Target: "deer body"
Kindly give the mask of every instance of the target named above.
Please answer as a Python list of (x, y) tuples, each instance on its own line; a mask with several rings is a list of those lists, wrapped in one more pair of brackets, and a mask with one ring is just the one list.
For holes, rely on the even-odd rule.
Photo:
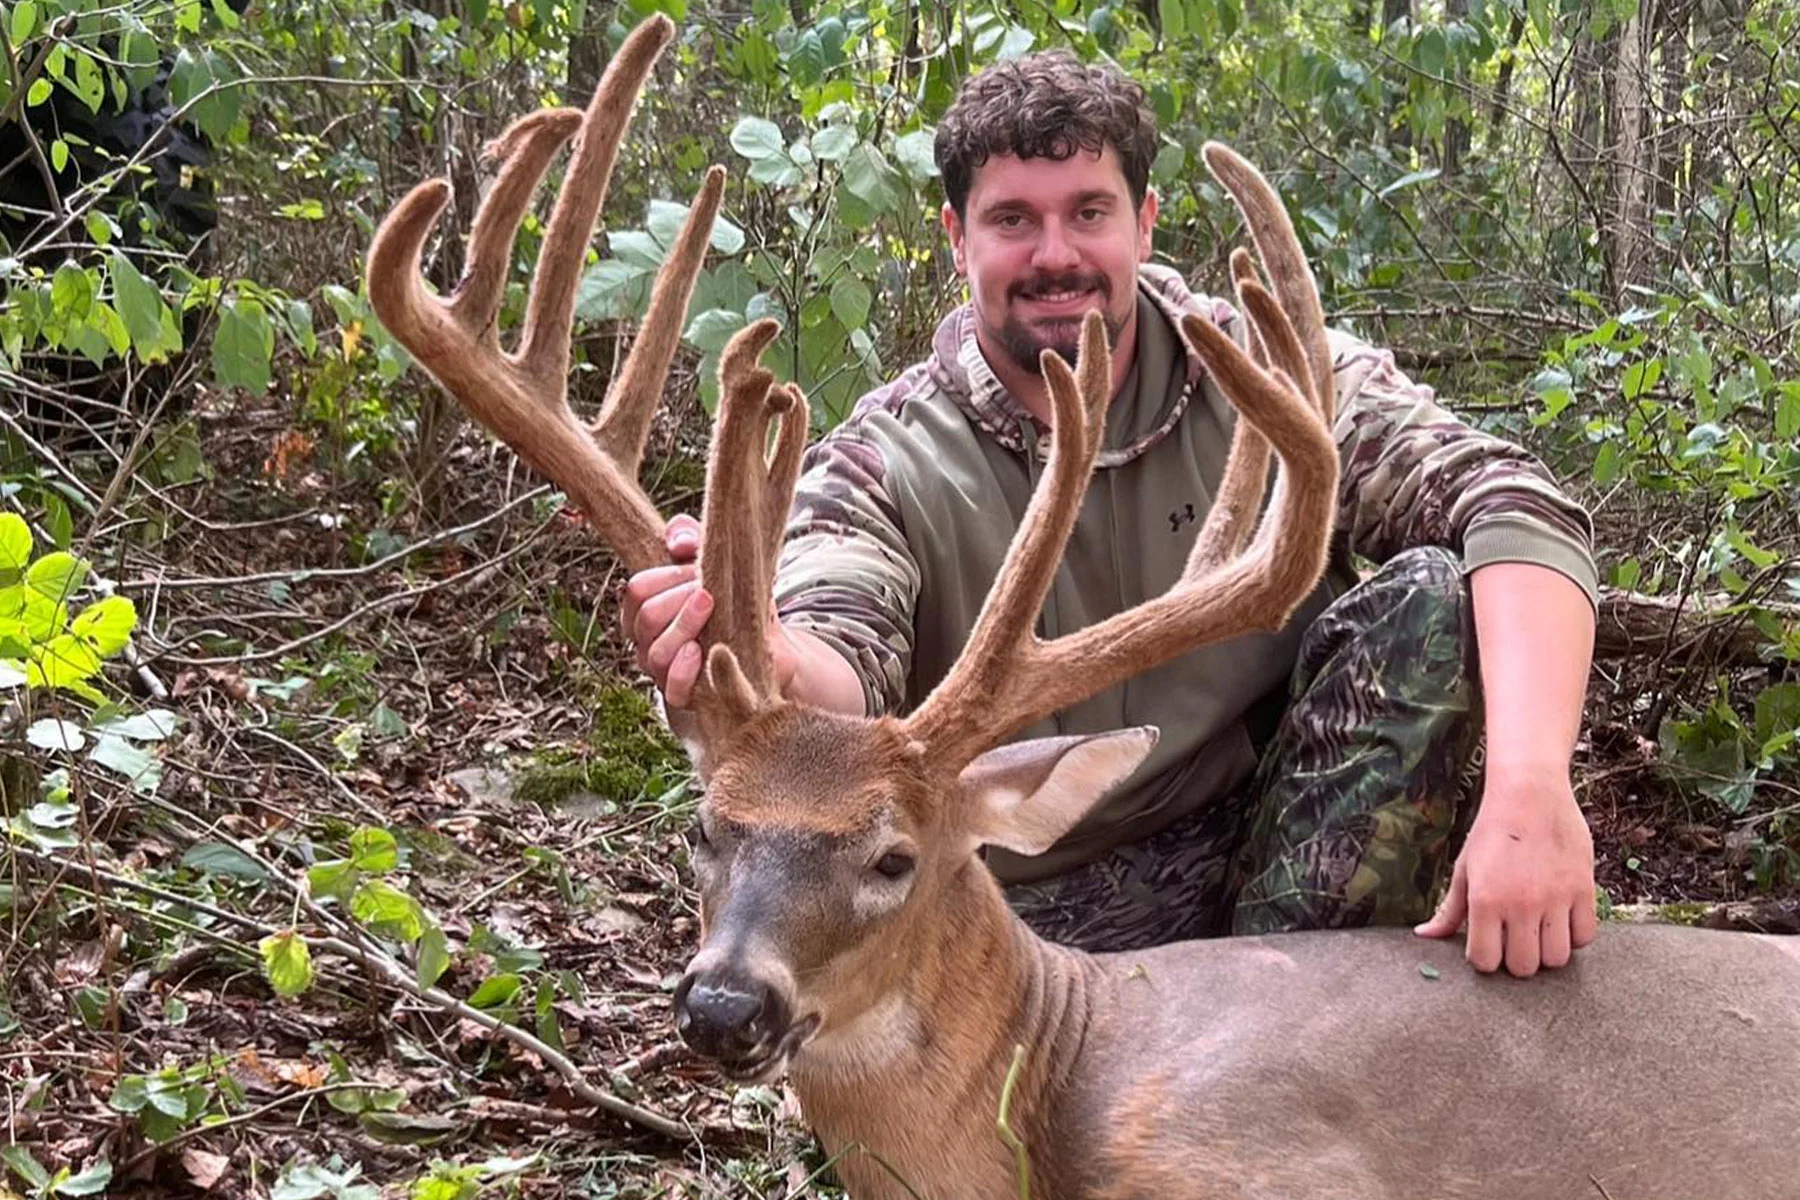
[[(901, 992), (907, 999), (862, 1032), (862, 1044), (799, 1052), (790, 1071), (803, 1106), (856, 1200), (907, 1197), (896, 1175), (925, 1200), (1018, 1196), (1016, 1160), (994, 1129), (1015, 1044), (1026, 1047), (1009, 1120), (1027, 1147), (1033, 1200), (1329, 1198), (1333, 1200), (1783, 1200), (1800, 1195), (1793, 1140), (1800, 1114), (1800, 944), (1778, 938), (1653, 926), (1611, 927), (1567, 969), (1533, 981), (1473, 975), (1454, 946), (1395, 930), (1342, 931), (1184, 943), (1120, 955), (1088, 955), (1040, 941), (1010, 911), (974, 864), (962, 894), (946, 905), (968, 919), (952, 921)], [(976, 1045), (968, 1031), (993, 1031)]]
[[(732, 1077), (768, 1080), (787, 1070), (856, 1199), (978, 1200), (1019, 1194), (1014, 1154), (994, 1129), (1016, 1046), (1023, 1046), (1007, 1123), (1029, 1155), (1033, 1200), (1293, 1197), (1323, 1200), (1794, 1200), (1800, 1193), (1791, 1140), (1800, 1122), (1800, 956), (1792, 943), (1684, 930), (1613, 929), (1562, 974), (1526, 981), (1473, 978), (1447, 947), (1392, 930), (1189, 944), (1092, 958), (1042, 943), (1011, 914), (978, 849), (1041, 855), (1151, 752), (1154, 729), (1006, 744), (1010, 733), (1205, 643), (1284, 626), (1322, 574), (1338, 489), (1330, 360), (1318, 298), (1285, 211), (1263, 178), (1224, 147), (1208, 145), (1206, 163), (1242, 208), (1269, 279), (1240, 250), (1231, 259), (1248, 345), (1193, 317), (1181, 332), (1241, 413), (1222, 482), (1180, 578), (1166, 594), (1049, 643), (1031, 633), (1094, 467), (1112, 383), (1103, 318), (1087, 314), (1075, 369), (1050, 351), (1039, 360), (1054, 409), (1051, 456), (962, 654), (936, 689), (906, 718), (851, 719), (792, 704), (779, 693), (770, 645), (772, 578), (808, 425), (804, 397), (757, 364), (779, 330), (763, 320), (738, 333), (720, 358), (721, 399), (708, 468), (700, 578), (718, 603), (701, 635), (707, 658), (682, 726), (707, 789), (693, 859), (701, 890), (701, 945), (675, 993), (677, 1029)], [(475, 219), (464, 280), (445, 298), (425, 291), (418, 264), (448, 185), (420, 184), (385, 219), (368, 254), (368, 294), (385, 327), (481, 421), (565, 490), (634, 573), (665, 562), (663, 521), (634, 477), (725, 183), (714, 167), (663, 267), (640, 333), (597, 421), (579, 419), (567, 405), (568, 339), (581, 267), (630, 110), (673, 26), (661, 16), (644, 21), (619, 48), (586, 113), (546, 109), (519, 120), (493, 145), (504, 166)], [(516, 229), (558, 146), (578, 135), (514, 352), (500, 349), (497, 326)]]

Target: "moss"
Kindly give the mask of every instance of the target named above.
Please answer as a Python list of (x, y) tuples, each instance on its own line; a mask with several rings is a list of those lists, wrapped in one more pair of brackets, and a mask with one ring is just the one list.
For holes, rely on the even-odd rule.
[(1659, 905), (1656, 911), (1659, 918), (1669, 924), (1689, 926), (1696, 925), (1699, 921), (1713, 906), (1707, 903), (1695, 902), (1680, 902)]
[(644, 696), (626, 684), (614, 682), (606, 685), (590, 698), (592, 725), (585, 751), (562, 749), (546, 751), (521, 773), (515, 794), (521, 801), (545, 807), (557, 806), (578, 792), (589, 792), (620, 805), (632, 804), (658, 782), (684, 771), (686, 763), (681, 750), (657, 718)]

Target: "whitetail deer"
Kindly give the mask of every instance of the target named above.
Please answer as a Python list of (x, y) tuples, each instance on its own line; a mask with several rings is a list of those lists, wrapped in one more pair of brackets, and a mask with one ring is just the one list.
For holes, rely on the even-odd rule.
[[(740, 1080), (786, 1072), (854, 1197), (1318, 1197), (1491, 1197), (1497, 1200), (1792, 1200), (1800, 1187), (1800, 950), (1772, 938), (1650, 927), (1610, 928), (1567, 969), (1530, 981), (1474, 975), (1450, 946), (1391, 929), (1177, 944), (1141, 953), (1089, 956), (1041, 942), (1013, 915), (976, 852), (988, 843), (1032, 854), (1048, 847), (1149, 751), (1154, 729), (992, 747), (1020, 727), (1203, 642), (1281, 625), (1320, 575), (1333, 509), (1332, 377), (1317, 294), (1281, 204), (1255, 170), (1215, 144), (1205, 158), (1242, 208), (1272, 284), (1266, 291), (1244, 251), (1232, 258), (1237, 293), (1252, 331), (1246, 352), (1204, 321), (1183, 330), (1244, 416), (1223, 485), (1183, 579), (1168, 595), (1048, 645), (1030, 632), (1087, 484), (1107, 398), (1108, 354), (1097, 316), (1088, 318), (1077, 369), (1045, 356), (1055, 415), (1052, 458), (961, 660), (925, 702), (906, 718), (853, 719), (804, 708), (776, 694), (767, 643), (772, 573), (807, 426), (805, 399), (756, 364), (777, 329), (760, 321), (727, 349), (703, 515), (702, 581), (717, 599), (689, 735), (706, 787), (695, 863), (702, 887), (703, 941), (676, 993), (676, 1022), (687, 1040)], [(447, 196), (443, 183), (421, 184), (385, 220), (369, 253), (369, 294), (384, 324), (469, 411), (575, 499), (632, 571), (664, 561), (663, 521), (633, 478), (723, 188), (714, 168), (659, 279), (645, 324), (599, 421), (585, 427), (564, 395), (574, 288), (630, 108), (673, 27), (656, 17), (627, 38), (586, 113), (546, 110), (518, 121), (493, 147), (504, 166), (475, 222), (465, 279), (446, 302), (424, 292), (420, 250)], [(516, 225), (557, 147), (580, 134), (543, 246), (518, 351), (502, 352), (494, 330)], [(1271, 443), (1280, 469), (1261, 523)]]

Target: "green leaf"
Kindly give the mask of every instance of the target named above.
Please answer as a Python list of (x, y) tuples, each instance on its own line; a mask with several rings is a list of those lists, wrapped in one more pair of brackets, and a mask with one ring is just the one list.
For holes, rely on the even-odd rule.
[(508, 1004), (515, 998), (523, 986), (523, 976), (511, 973), (503, 973), (488, 977), (466, 1001), (473, 1007), (485, 1010)]
[(67, 166), (70, 154), (69, 145), (63, 140), (59, 138), (52, 142), (50, 150), (50, 159), (53, 170), (58, 173), (64, 171)]
[(79, 726), (72, 722), (53, 718), (46, 718), (34, 722), (26, 729), (25, 738), (32, 746), (49, 751), (78, 752), (87, 745), (86, 737)]
[(40, 7), (36, 0), (20, 0), (11, 13), (11, 40), (15, 48), (21, 45), (32, 37), (38, 27)]
[(270, 367), (273, 351), (273, 327), (265, 307), (253, 298), (241, 297), (221, 311), (220, 323), (214, 338), (212, 361), (215, 376), (222, 386), (242, 388), (253, 393), (266, 391), (271, 379)]
[(315, 978), (309, 947), (296, 931), (290, 930), (264, 937), (259, 944), (266, 979), (278, 995), (285, 997), (298, 996), (310, 988)]
[(124, 649), (136, 624), (135, 606), (129, 598), (121, 596), (109, 596), (86, 607), (70, 622), (69, 633), (85, 640), (101, 658), (105, 658), (118, 653)]
[(1800, 729), (1800, 683), (1783, 682), (1766, 686), (1757, 696), (1754, 703), (1754, 717), (1757, 741), (1767, 743), (1782, 734)]
[(220, 842), (203, 842), (190, 847), (181, 858), (182, 865), (198, 872), (253, 882), (266, 882), (270, 877), (261, 864), (234, 846)]
[[(1036, 42), (1036, 34), (1030, 29), (1022, 25), (1015, 25), (1008, 29), (997, 52), (997, 58), (1003, 61), (1016, 59), (1027, 53)], [(1179, 5), (1182, 0), (1172, 0)]]
[(426, 922), (424, 911), (415, 899), (391, 884), (381, 880), (369, 880), (362, 883), (352, 896), (351, 909), (353, 916), (380, 936), (392, 937), (407, 942), (417, 941), (422, 936)]
[[(69, 634), (58, 634), (36, 649), (28, 666), (28, 674), (32, 675), (31, 686), (70, 689), (85, 694), (80, 686), (100, 672), (101, 660), (85, 642)], [(110, 739), (102, 737), (96, 747)]]
[(392, 834), (383, 828), (363, 827), (355, 831), (350, 838), (351, 863), (359, 871), (374, 873), (394, 870), (398, 864), (398, 850), (396, 841)]
[(0, 513), (0, 586), (7, 586), (18, 583), (23, 577), (23, 573), (30, 561), (33, 548), (33, 537), (25, 520), (15, 512)]
[(446, 935), (440, 926), (433, 922), (426, 926), (419, 941), (416, 973), (417, 983), (422, 988), (429, 988), (435, 985), (451, 965), (451, 960)]
[(787, 65), (795, 83), (803, 87), (810, 87), (819, 82), (824, 73), (826, 62), (824, 46), (816, 29), (807, 29), (796, 38), (786, 57)]
[(128, 1114), (139, 1113), (149, 1102), (148, 1079), (140, 1075), (129, 1075), (121, 1078), (109, 1096), (108, 1105), (117, 1112)]
[(160, 55), (156, 39), (145, 30), (129, 30), (122, 35), (119, 42), (118, 59), (124, 66), (124, 76), (129, 86), (136, 89), (146, 88), (153, 81), (160, 62)]
[(53, 314), (72, 325), (78, 325), (86, 320), (92, 307), (96, 292), (95, 281), (89, 271), (73, 261), (65, 261), (57, 269), (52, 279), (51, 300)]
[(109, 260), (109, 272), (112, 280), (114, 304), (123, 320), (137, 355), (147, 363), (166, 361), (170, 353), (180, 349), (180, 345), (168, 346), (164, 334), (164, 315), (168, 308), (158, 290), (123, 253), (114, 253)]
[(0, 1157), (23, 1179), (33, 1188), (41, 1191), (50, 1184), (50, 1176), (48, 1172), (35, 1158), (27, 1147), (13, 1143), (0, 1148)]
[(857, 130), (847, 123), (825, 126), (813, 135), (810, 142), (813, 155), (822, 160), (836, 162), (846, 157), (859, 140)]
[(48, 100), (54, 91), (54, 83), (48, 78), (41, 76), (30, 85), (27, 95), (27, 103), (28, 107), (40, 106)]
[(1780, 397), (1776, 404), (1775, 419), (1775, 429), (1778, 438), (1783, 441), (1792, 441), (1800, 436), (1800, 383), (1783, 383), (1780, 388)]
[(177, 106), (193, 105), (187, 112), (190, 119), (211, 139), (223, 141), (236, 123), (242, 106), (242, 89), (232, 85), (238, 80), (238, 73), (230, 60), (216, 51), (209, 49), (197, 52), (185, 47), (178, 55), (170, 75), (170, 97)]
[(1663, 372), (1663, 363), (1661, 358), (1635, 362), (1625, 373), (1623, 380), (1623, 393), (1626, 400), (1635, 400), (1655, 387)]
[(921, 185), (937, 177), (939, 173), (935, 160), (935, 128), (926, 127), (897, 137), (893, 143), (895, 157), (915, 185)]
[(168, 710), (153, 709), (129, 716), (114, 716), (95, 721), (91, 727), (96, 733), (107, 733), (139, 741), (163, 741), (173, 736), (179, 726), (180, 720), (178, 715)]
[(731, 132), (729, 140), (734, 151), (753, 162), (776, 160), (786, 163), (787, 159), (785, 140), (778, 126), (766, 119), (748, 116), (740, 119)]
[(162, 762), (160, 758), (121, 738), (105, 733), (98, 737), (88, 759), (126, 779), (139, 795), (154, 795), (160, 785), (162, 774)]
[(859, 329), (865, 324), (872, 306), (872, 294), (870, 288), (860, 278), (850, 275), (843, 275), (833, 285), (830, 295), (830, 304), (833, 312), (847, 330)]
[[(651, 200), (646, 217), (646, 229), (661, 246), (671, 249), (679, 237), (680, 231), (691, 210), (691, 206), (660, 200)], [(721, 215), (716, 217), (709, 238), (710, 246), (725, 256), (735, 256), (743, 250), (745, 243), (745, 231)]]
[(726, 310), (709, 310), (695, 316), (684, 334), (684, 339), (706, 354), (719, 354), (732, 337), (747, 324), (743, 314)]
[(878, 149), (865, 143), (856, 147), (846, 159), (842, 169), (845, 187), (854, 195), (865, 202), (878, 215), (898, 208), (900, 199), (895, 168)]
[(351, 891), (359, 881), (360, 877), (348, 859), (336, 859), (316, 864), (308, 869), (307, 877), (310, 893), (316, 897), (333, 899), (346, 904)]
[(1601, 487), (1607, 487), (1617, 480), (1621, 471), (1622, 456), (1616, 442), (1609, 441), (1603, 444), (1597, 454), (1593, 468), (1593, 475), (1596, 484)]

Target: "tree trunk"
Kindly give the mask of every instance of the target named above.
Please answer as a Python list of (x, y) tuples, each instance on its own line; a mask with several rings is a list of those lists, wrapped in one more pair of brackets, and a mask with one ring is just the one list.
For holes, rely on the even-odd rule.
[(1507, 114), (1511, 88), (1526, 22), (1525, 12), (1521, 10), (1512, 16), (1488, 118), (1488, 126), (1484, 144), (1484, 153), (1491, 158), (1501, 157), (1501, 143), (1504, 133), (1503, 123)]
[(1653, 240), (1651, 226), (1652, 181), (1655, 177), (1654, 142), (1648, 101), (1650, 84), (1650, 32), (1655, 26), (1654, 0), (1645, 0), (1616, 35), (1608, 78), (1608, 134), (1605, 150), (1609, 188), (1610, 228), (1605, 233), (1616, 303), (1624, 304), (1626, 288), (1649, 283), (1652, 273)]
[[(1449, 81), (1445, 86), (1446, 119), (1442, 157), (1442, 172), (1445, 177), (1453, 177), (1458, 174), (1470, 148), (1470, 127), (1467, 119), (1459, 114), (1472, 109), (1465, 70), (1459, 61), (1449, 72)], [(1446, 25), (1465, 22), (1469, 14), (1469, 0), (1445, 0)]]
[[(1403, 87), (1396, 90), (1390, 89), (1386, 123), (1390, 148), (1396, 161), (1407, 158), (1412, 147), (1412, 137), (1409, 118), (1404, 118), (1399, 111), (1403, 106), (1407, 89)], [(1410, 28), (1413, 19), (1413, 0), (1382, 0), (1382, 38), (1398, 22), (1405, 20)], [(1401, 79), (1410, 78), (1402, 74)]]
[(595, 0), (589, 0), (581, 9), (580, 19), (572, 22), (568, 47), (565, 104), (584, 106), (597, 86), (608, 57), (605, 32), (613, 7)]

